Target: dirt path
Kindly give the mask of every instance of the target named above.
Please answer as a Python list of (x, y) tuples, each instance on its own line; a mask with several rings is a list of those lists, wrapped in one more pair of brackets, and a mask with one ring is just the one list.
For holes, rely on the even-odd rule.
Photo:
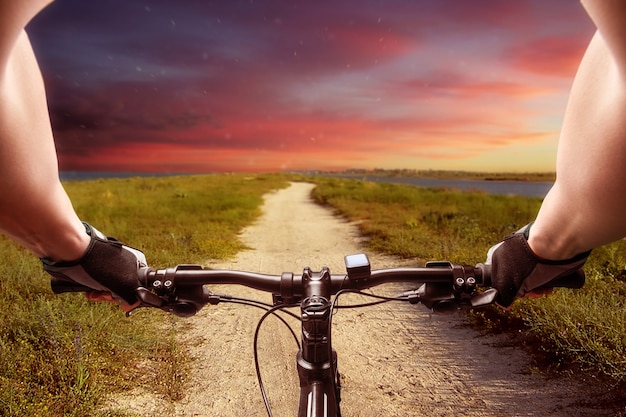
[[(343, 374), (342, 409), (344, 417), (371, 416), (616, 416), (615, 411), (595, 408), (589, 391), (594, 382), (551, 379), (531, 372), (529, 356), (502, 337), (483, 336), (463, 325), (463, 318), (455, 316), (433, 316), (420, 307), (393, 303), (374, 308), (340, 311), (333, 320), (333, 343), (339, 355), (339, 370)], [(207, 416), (266, 416), (254, 371), (252, 343), (256, 323), (263, 312), (255, 308), (224, 304), (207, 308), (183, 325), (186, 330), (180, 339), (193, 357), (185, 398), (173, 404), (160, 404), (158, 399), (145, 393), (133, 393), (131, 402), (121, 401), (143, 417), (162, 415), (182, 417)], [(266, 196), (263, 218), (243, 232), (241, 238), (252, 249), (240, 253), (234, 260), (213, 267), (276, 273), (287, 271), (300, 272), (305, 265), (317, 269), (326, 264), (335, 272), (344, 272), (343, 255), (363, 251), (355, 226), (342, 221), (309, 200), (312, 184), (294, 183), (288, 188)], [(269, 320), (261, 332), (260, 351), (264, 380), (275, 416), (293, 416), (297, 403), (297, 377), (295, 373), (295, 341), (282, 325)], [(268, 295), (236, 287), (223, 287), (213, 291), (269, 301)], [(369, 254), (373, 269), (390, 266), (394, 261)]]

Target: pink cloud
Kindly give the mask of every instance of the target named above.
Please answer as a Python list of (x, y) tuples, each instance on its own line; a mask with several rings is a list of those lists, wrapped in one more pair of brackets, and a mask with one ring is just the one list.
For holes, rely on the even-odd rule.
[(546, 76), (551, 76), (573, 78), (589, 40), (586, 36), (582, 38), (548, 37), (530, 41), (511, 48), (505, 55), (505, 59), (508, 59), (514, 67), (531, 73)]

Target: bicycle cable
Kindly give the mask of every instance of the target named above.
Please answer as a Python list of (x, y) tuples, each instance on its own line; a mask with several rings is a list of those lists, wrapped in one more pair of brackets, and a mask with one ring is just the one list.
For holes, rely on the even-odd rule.
[(357, 290), (341, 290), (341, 294), (355, 294), (378, 299), (378, 301), (368, 303), (354, 304), (349, 305), (333, 306), (333, 309), (342, 309), (357, 308), (374, 306), (388, 302), (395, 301), (409, 301), (401, 296), (390, 297), (373, 294)]
[[(386, 297), (368, 293), (357, 290), (342, 289), (337, 292), (331, 303), (330, 309), (331, 313), (329, 317), (328, 330), (327, 336), (329, 353), (328, 354), (330, 359), (329, 363), (331, 375), (335, 375), (332, 379), (332, 388), (337, 394), (337, 388), (341, 386), (339, 379), (339, 375), (336, 362), (332, 350), (332, 318), (334, 315), (333, 311), (343, 308), (354, 308), (371, 306), (393, 301), (400, 301), (399, 297)], [(340, 296), (345, 294), (356, 294), (377, 299), (379, 300), (371, 303), (366, 303), (343, 306), (337, 305)], [(339, 395), (337, 397), (339, 400)]]
[(293, 316), (296, 315), (284, 309), (290, 307), (295, 307), (295, 305), (279, 305), (269, 308), (259, 320), (257, 324), (254, 336), (253, 349), (255, 366), (257, 378), (268, 417), (273, 417), (273, 415), (265, 389), (260, 370), (260, 364), (258, 356), (258, 342), (260, 329), (265, 319), (271, 315), (278, 317), (289, 330), (294, 338), (299, 350), (302, 348), (295, 332), (293, 329), (283, 318), (275, 313), (280, 310)]
[(255, 331), (253, 347), (254, 359), (257, 378), (266, 410), (269, 417), (273, 417), (270, 404), (264, 386), (260, 370), (260, 364), (258, 354), (258, 338), (261, 326), (265, 319), (271, 315), (277, 318), (287, 327), (294, 338), (299, 351), (302, 348), (295, 332), (291, 326), (276, 312), (280, 311), (301, 322), (301, 317), (285, 308), (292, 307), (296, 307), (296, 305), (282, 305), (274, 306), (268, 303), (256, 300), (244, 298), (228, 296), (220, 296), (220, 302), (225, 302), (235, 304), (245, 305), (259, 308), (265, 311), (264, 315), (260, 318)]
[[(266, 318), (272, 315), (279, 319), (289, 330), (293, 337), (299, 350), (302, 348), (295, 332), (291, 326), (276, 312), (280, 311), (301, 322), (301, 317), (286, 309), (290, 307), (297, 307), (297, 305), (281, 305), (273, 306), (267, 303), (261, 301), (236, 297), (228, 296), (226, 297), (220, 297), (220, 302), (226, 302), (236, 304), (246, 305), (259, 308), (265, 310), (265, 312), (258, 322), (255, 330), (253, 348), (255, 367), (258, 382), (261, 393), (268, 417), (273, 417), (273, 415), (261, 375), (258, 346), (259, 336), (262, 325)], [(367, 293), (357, 290), (344, 289), (337, 292), (331, 303), (327, 338), (328, 342), (331, 374), (334, 375), (332, 379), (332, 384), (333, 390), (337, 391), (338, 385), (340, 388), (339, 376), (336, 363), (332, 351), (332, 321), (333, 311), (341, 309), (367, 307), (381, 304), (393, 301), (409, 301), (401, 296), (393, 297), (388, 297)], [(364, 303), (341, 306), (338, 305), (339, 296), (346, 294), (355, 294), (376, 299), (378, 300), (368, 303)]]
[[(224, 302), (243, 305), (246, 305), (259, 308), (267, 311), (275, 307), (271, 304), (256, 300), (234, 297), (230, 297), (228, 298), (220, 298), (220, 302)], [(282, 312), (286, 314), (299, 321), (302, 319), (296, 314), (288, 310), (283, 309)], [(274, 314), (277, 318), (281, 319), (280, 315)], [(294, 307), (296, 306), (285, 306), (283, 305), (279, 307)], [(285, 325), (289, 326), (286, 322)]]

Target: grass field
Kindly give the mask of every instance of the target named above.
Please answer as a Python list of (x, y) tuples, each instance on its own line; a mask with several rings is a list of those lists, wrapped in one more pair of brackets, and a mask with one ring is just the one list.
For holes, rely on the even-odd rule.
[[(140, 311), (129, 321), (116, 306), (89, 302), (77, 294), (54, 296), (37, 259), (5, 239), (0, 239), (0, 301), (4, 307), (0, 315), (0, 416), (129, 417), (130, 413), (100, 411), (106, 393), (125, 390), (138, 383), (154, 385), (173, 401), (179, 398), (184, 382), (185, 356), (172, 337), (176, 319), (153, 311)], [(81, 217), (106, 233), (145, 251), (152, 266), (161, 267), (184, 263), (204, 263), (232, 255), (242, 248), (236, 233), (260, 214), (261, 196), (268, 191), (286, 186), (288, 177), (280, 175), (223, 175), (215, 176), (115, 179), (66, 183), (66, 187)], [(470, 193), (336, 179), (292, 177), (317, 182), (314, 198), (352, 220), (358, 220), (363, 234), (368, 237), (371, 249), (413, 259), (417, 265), (432, 259), (475, 264), (483, 260), (488, 247), (533, 218), (539, 206), (538, 199)], [(475, 324), (492, 331), (521, 330), (539, 342), (536, 346), (558, 364), (578, 366), (605, 374), (618, 383), (626, 376), (626, 322), (624, 270), (626, 263), (626, 244), (620, 242), (595, 250), (588, 264), (588, 284), (582, 291), (560, 290), (545, 299), (519, 302), (506, 315), (495, 308), (472, 314)], [(136, 365), (146, 361), (159, 365), (140, 373)]]
[[(137, 312), (132, 319), (126, 319), (118, 307), (102, 303), (87, 302), (81, 294), (54, 296), (49, 289), (49, 279), (36, 258), (5, 239), (0, 239), (0, 303), (4, 307), (0, 312), (0, 415), (4, 417), (32, 416), (115, 417), (129, 416), (123, 413), (99, 413), (106, 393), (126, 390), (139, 383), (157, 387), (164, 396), (176, 400), (181, 393), (185, 359), (173, 340), (174, 318), (149, 310)], [(66, 187), (81, 218), (126, 243), (144, 249), (152, 266), (161, 267), (184, 263), (205, 263), (209, 259), (219, 259), (235, 254), (242, 247), (236, 236), (239, 230), (258, 216), (263, 193), (286, 186), (284, 178), (273, 176), (220, 175), (221, 176), (116, 179), (68, 183)], [(140, 373), (135, 365), (143, 362), (159, 365)]]

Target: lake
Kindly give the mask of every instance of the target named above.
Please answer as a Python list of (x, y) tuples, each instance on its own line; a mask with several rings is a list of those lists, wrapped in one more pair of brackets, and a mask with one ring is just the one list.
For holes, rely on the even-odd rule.
[[(463, 179), (446, 179), (422, 177), (418, 178), (402, 178), (373, 176), (350, 174), (322, 174), (318, 174), (324, 176), (361, 180), (374, 182), (397, 183), (432, 188), (442, 188), (457, 189), (465, 191), (479, 190), (490, 194), (511, 195), (517, 195), (527, 197), (544, 197), (553, 184), (552, 182), (514, 181), (494, 181)], [(160, 174), (121, 172), (60, 172), (61, 179), (65, 181), (78, 180), (86, 180), (104, 178), (121, 178), (141, 176), (146, 177), (156, 177), (189, 174)]]
[(385, 177), (361, 175), (337, 174), (322, 174), (328, 176), (361, 180), (375, 182), (404, 184), (429, 188), (441, 188), (458, 189), (464, 191), (480, 190), (490, 194), (503, 195), (517, 195), (527, 197), (536, 197), (543, 198), (553, 185), (553, 182), (513, 181), (496, 181), (465, 179), (447, 179), (422, 177), (418, 178), (405, 178)]

